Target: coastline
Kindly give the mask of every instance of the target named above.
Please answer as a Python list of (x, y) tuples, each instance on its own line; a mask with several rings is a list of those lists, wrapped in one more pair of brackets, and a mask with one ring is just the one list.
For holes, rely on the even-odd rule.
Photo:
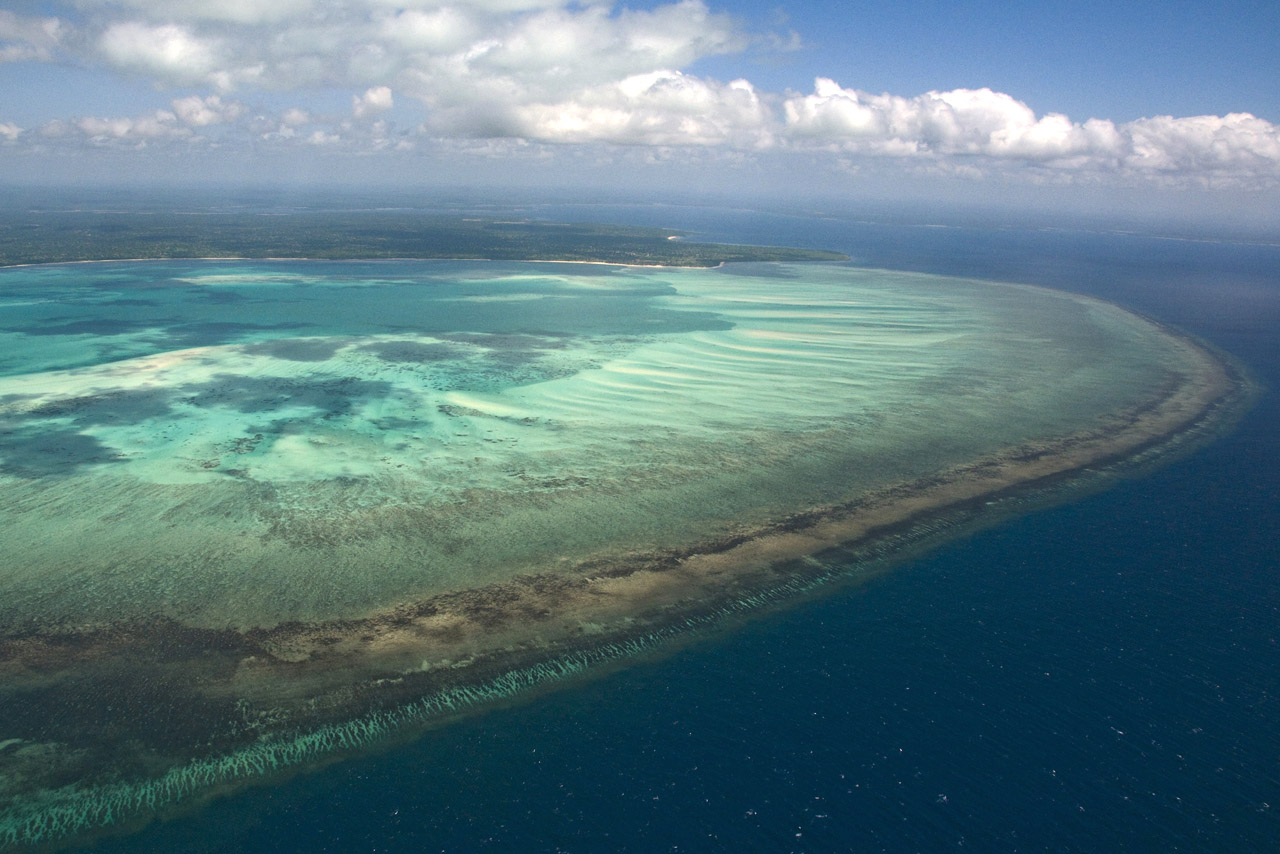
[[(1180, 382), (1098, 427), (1044, 443), (1020, 445), (921, 479), (874, 491), (847, 504), (809, 509), (726, 541), (699, 543), (678, 551), (610, 556), (582, 562), (571, 572), (521, 577), (510, 582), (450, 593), (357, 619), (280, 626), (241, 633), (187, 629), (173, 622), (94, 629), (80, 635), (1, 638), (7, 675), (34, 674), (92, 659), (132, 658), (152, 663), (144, 681), (157, 685), (146, 701), (163, 702), (166, 673), (220, 674), (222, 678), (201, 687), (211, 718), (233, 708), (243, 726), (219, 739), (204, 756), (169, 773), (222, 761), (227, 771), (166, 799), (126, 792), (138, 806), (131, 814), (106, 813), (118, 829), (232, 787), (246, 785), (414, 732), (467, 712), (592, 673), (724, 622), (857, 574), (822, 558), (837, 551), (842, 563), (863, 554), (877, 573), (946, 537), (958, 525), (981, 523), (1000, 502), (1110, 466), (1124, 466), (1229, 420), (1248, 394), (1249, 382), (1228, 363), (1185, 336), (1164, 329), (1183, 349), (1190, 367)], [(59, 798), (52, 796), (43, 818), (20, 806), (8, 817), (0, 807), (0, 846), (20, 819), (31, 830), (44, 826)], [(79, 824), (67, 818), (49, 825), (51, 837), (9, 836), (43, 844), (55, 835), (72, 839), (104, 822)], [(264, 749), (272, 757), (257, 764), (229, 761)], [(225, 667), (220, 670), (207, 661), (210, 649)], [(63, 797), (87, 798), (80, 789)]]
[[(514, 262), (518, 259), (455, 257), (426, 257), (352, 258), (334, 259), (303, 256), (256, 257), (252, 256), (206, 256), (202, 257), (163, 257), (107, 258), (8, 264), (0, 264), (0, 270), (74, 265), (184, 261), (215, 261), (294, 262), (360, 263), (365, 262), (474, 262), (497, 263)], [(748, 261), (720, 261), (714, 264), (697, 265), (647, 264), (564, 258), (560, 259), (520, 259), (517, 263), (554, 264), (572, 264), (649, 269), (720, 269), (731, 263), (752, 263)], [(807, 263), (843, 263), (839, 259), (826, 262), (812, 261)]]

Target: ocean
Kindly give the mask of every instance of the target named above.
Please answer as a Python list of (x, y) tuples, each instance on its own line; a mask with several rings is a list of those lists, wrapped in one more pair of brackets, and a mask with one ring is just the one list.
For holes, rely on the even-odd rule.
[(1234, 432), (1181, 460), (1078, 501), (1034, 513), (956, 541), (869, 583), (782, 611), (606, 676), (460, 722), (364, 758), (350, 759), (272, 786), (250, 788), (131, 836), (104, 839), (91, 850), (104, 852), (745, 851), (1271, 851), (1280, 843), (1280, 537), (1277, 384), (1280, 379), (1280, 246), (1224, 240), (1167, 239), (1142, 233), (942, 222), (920, 224), (686, 207), (548, 207), (526, 211), (550, 219), (614, 220), (692, 229), (703, 239), (816, 246), (844, 251), (866, 266), (1039, 284), (1102, 297), (1200, 336), (1245, 363), (1266, 390)]

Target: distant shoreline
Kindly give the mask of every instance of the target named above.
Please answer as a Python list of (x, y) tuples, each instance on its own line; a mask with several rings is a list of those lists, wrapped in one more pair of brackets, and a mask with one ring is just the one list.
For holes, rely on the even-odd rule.
[(195, 213), (178, 216), (140, 217), (125, 213), (72, 211), (32, 213), (0, 211), (0, 268), (63, 263), (201, 260), (321, 261), (374, 260), (492, 260), (614, 264), (622, 266), (709, 267), (732, 261), (848, 261), (848, 255), (824, 250), (695, 242), (683, 231), (667, 228), (504, 219), (390, 211), (360, 212), (325, 211), (301, 212), (266, 217), (254, 214)]
[(594, 265), (648, 269), (718, 269), (729, 263), (751, 263), (747, 261), (720, 261), (714, 264), (700, 265), (648, 264), (599, 260), (582, 260), (569, 258), (537, 259), (449, 257), (411, 257), (395, 258), (371, 257), (365, 258), (277, 257), (225, 256), (192, 257), (178, 256), (173, 257), (106, 258), (20, 263), (0, 265), (0, 270), (55, 266), (119, 263), (136, 263), (188, 261), (211, 262), (233, 261), (273, 263), (277, 262), (340, 263), (384, 262), (389, 263), (414, 262), (445, 262), (568, 264)]

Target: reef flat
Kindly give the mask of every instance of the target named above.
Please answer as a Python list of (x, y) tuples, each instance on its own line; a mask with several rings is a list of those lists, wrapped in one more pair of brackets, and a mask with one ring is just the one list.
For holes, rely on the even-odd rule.
[(0, 521), (7, 535), (0, 582), (0, 845), (47, 844), (131, 824), (222, 790), (336, 756), (609, 666), (744, 613), (875, 572), (970, 525), (1016, 510), (1028, 494), (1095, 478), (1226, 424), (1246, 385), (1227, 363), (1190, 340), (1107, 303), (1042, 289), (823, 264), (745, 264), (710, 270), (471, 262), (167, 262), (28, 267), (0, 271)]

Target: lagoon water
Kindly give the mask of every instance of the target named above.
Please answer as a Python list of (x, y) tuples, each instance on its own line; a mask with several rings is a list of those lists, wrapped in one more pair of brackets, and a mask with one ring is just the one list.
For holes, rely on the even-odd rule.
[(77, 625), (167, 617), (200, 627), (245, 629), (362, 616), (409, 601), (618, 554), (675, 548), (744, 531), (808, 508), (826, 506), (1018, 445), (1096, 427), (1105, 416), (1141, 404), (1187, 367), (1185, 354), (1155, 326), (1109, 305), (1038, 289), (832, 265), (739, 265), (717, 270), (644, 270), (578, 265), (462, 263), (170, 262), (14, 268), (0, 274), (5, 313), (0, 452), (7, 501), (0, 515), (9, 545), (0, 620), (6, 625)]
[[(269, 789), (251, 790), (130, 838), (100, 842), (100, 850), (560, 850), (927, 850), (975, 846), (989, 850), (1263, 850), (1274, 840), (1277, 737), (1268, 723), (1268, 699), (1277, 690), (1274, 406), (1266, 397), (1237, 432), (1184, 461), (1096, 496), (976, 535), (861, 588), (748, 625), (731, 635), (531, 703), (452, 725), (379, 757), (353, 760)], [(1036, 258), (1017, 279), (1090, 290), (1204, 334), (1274, 382), (1275, 248), (1173, 245), (1182, 263), (1169, 275), (1144, 278), (1167, 261), (1168, 247), (1133, 238), (1041, 238), (964, 234), (968, 252), (953, 273), (998, 278), (1014, 260)], [(666, 332), (712, 340), (733, 331), (713, 328), (717, 319), (681, 306), (671, 312), (702, 327), (626, 332), (641, 339), (605, 351), (567, 347), (523, 358), (549, 382), (572, 360), (647, 366), (594, 391), (630, 395), (661, 378), (651, 351)], [(916, 243), (915, 263), (957, 264), (948, 235), (895, 231), (892, 238), (847, 223), (808, 231), (808, 237), (883, 266), (904, 265), (897, 248)], [(392, 332), (347, 329), (314, 338), (379, 335), (326, 352), (327, 343), (289, 352), (296, 357), (359, 351), (368, 371), (355, 381), (384, 382), (399, 349), (357, 349), (407, 343)], [(487, 417), (524, 418), (489, 372), (455, 413), (506, 403)], [(232, 347), (249, 359), (273, 359), (271, 377), (292, 360), (266, 347), (254, 354), (251, 328), (232, 341), (193, 340), (191, 347)], [(103, 445), (120, 448), (135, 426), (98, 418), (92, 426)], [(68, 350), (40, 370), (85, 371), (91, 360)], [(245, 480), (196, 466), (188, 473), (196, 485)], [(1129, 259), (1129, 273), (1095, 264), (1099, 249)], [(484, 361), (494, 349), (443, 339), (443, 343)], [(118, 333), (120, 347), (149, 346), (135, 328)], [(206, 377), (167, 373), (189, 395)], [(955, 441), (981, 444), (994, 424), (966, 431)], [(194, 421), (210, 431), (222, 422), (204, 420), (206, 407), (190, 404)], [(230, 411), (254, 415), (261, 398), (244, 397)], [(1073, 347), (1045, 356), (1046, 369), (1062, 367)], [(229, 448), (230, 466), (266, 451)], [(326, 604), (295, 599), (292, 608), (321, 614)], [(280, 482), (290, 470), (283, 460), (264, 460)], [(146, 447), (119, 466), (146, 466)], [(91, 447), (84, 467), (108, 467)], [(1028, 405), (1050, 430), (1054, 413)], [(699, 363), (735, 375), (723, 358)], [(124, 358), (151, 359), (155, 353), (119, 351)], [(816, 398), (839, 408), (841, 395)], [(200, 619), (228, 618), (205, 609)]]

